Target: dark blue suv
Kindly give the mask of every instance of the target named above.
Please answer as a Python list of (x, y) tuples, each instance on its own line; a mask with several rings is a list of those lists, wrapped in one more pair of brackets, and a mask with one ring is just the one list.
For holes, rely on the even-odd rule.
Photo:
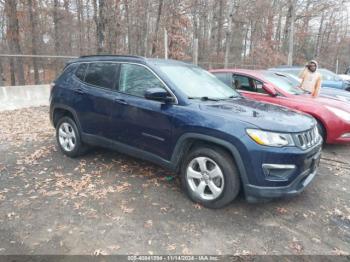
[(204, 70), (193, 65), (171, 60), (152, 59), (130, 56), (88, 56), (79, 58), (68, 63), (63, 72), (55, 82), (51, 92), (50, 118), (56, 130), (57, 142), (63, 153), (71, 157), (75, 157), (82, 154), (88, 146), (99, 146), (111, 148), (158, 164), (180, 174), (184, 190), (192, 200), (211, 208), (220, 208), (231, 202), (242, 189), (248, 200), (253, 201), (260, 199), (293, 195), (302, 191), (315, 176), (320, 157), (322, 139), (318, 133), (315, 120), (311, 117), (274, 105), (248, 100)]

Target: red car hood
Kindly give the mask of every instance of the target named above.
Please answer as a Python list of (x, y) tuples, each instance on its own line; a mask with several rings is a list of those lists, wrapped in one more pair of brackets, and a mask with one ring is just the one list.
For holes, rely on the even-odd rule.
[(305, 103), (317, 105), (329, 106), (340, 109), (342, 110), (350, 113), (350, 108), (349, 103), (346, 103), (338, 100), (330, 99), (325, 97), (321, 97), (313, 98), (309, 95), (299, 95), (294, 97), (300, 101), (300, 102)]

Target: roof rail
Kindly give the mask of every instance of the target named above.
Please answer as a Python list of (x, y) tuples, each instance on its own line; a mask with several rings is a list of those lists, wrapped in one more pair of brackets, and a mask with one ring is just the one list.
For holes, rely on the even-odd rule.
[(102, 57), (119, 57), (132, 58), (145, 59), (145, 57), (133, 55), (118, 55), (102, 54), (98, 54), (96, 55), (85, 55), (78, 57), (81, 58), (85, 58)]

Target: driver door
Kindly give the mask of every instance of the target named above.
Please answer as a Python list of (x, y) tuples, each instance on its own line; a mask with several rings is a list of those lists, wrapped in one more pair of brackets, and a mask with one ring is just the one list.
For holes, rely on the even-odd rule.
[(141, 65), (124, 63), (120, 68), (118, 89), (119, 93), (114, 110), (118, 110), (120, 119), (116, 119), (116, 123), (123, 122), (123, 130), (121, 130), (120, 142), (159, 156), (165, 159), (170, 159), (171, 152), (172, 122), (172, 115), (174, 105), (146, 99), (144, 96), (147, 89), (157, 87), (166, 89), (164, 85), (158, 77), (146, 67)]

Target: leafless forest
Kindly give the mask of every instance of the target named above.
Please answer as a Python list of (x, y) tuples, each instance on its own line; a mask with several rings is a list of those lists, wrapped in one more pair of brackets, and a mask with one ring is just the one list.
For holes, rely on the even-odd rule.
[[(231, 67), (262, 68), (284, 64), (304, 64), (308, 59), (315, 58), (320, 61), (322, 66), (334, 71), (338, 62), (340, 72), (350, 64), (349, 1), (332, 0), (171, 0), (0, 0), (0, 53), (9, 54), (75, 56), (91, 54), (130, 54), (151, 57), (164, 57), (164, 45), (165, 31), (167, 35), (168, 58), (192, 61), (197, 49), (195, 44), (198, 40), (198, 64), (204, 68)], [(67, 58), (2, 57), (0, 59), (0, 72), (6, 84), (18, 84), (45, 83), (52, 80), (57, 72), (61, 70)]]

